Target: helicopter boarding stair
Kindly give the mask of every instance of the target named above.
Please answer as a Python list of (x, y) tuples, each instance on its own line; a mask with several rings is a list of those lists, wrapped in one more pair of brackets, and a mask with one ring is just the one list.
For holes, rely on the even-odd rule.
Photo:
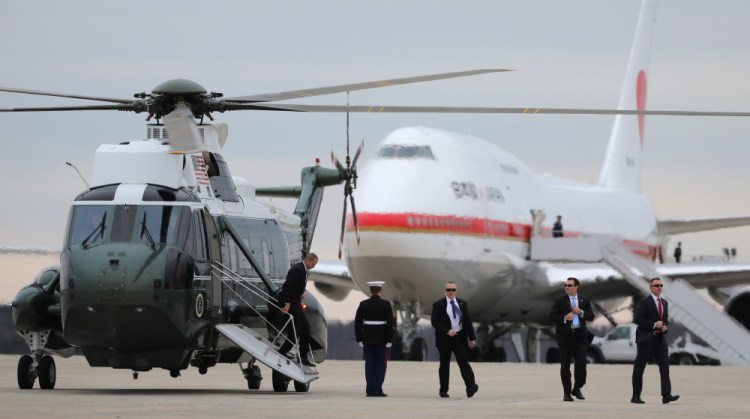
[[(264, 364), (273, 370), (295, 381), (306, 384), (318, 378), (318, 373), (314, 368), (303, 365), (301, 361), (298, 342), (293, 342), (293, 349), (290, 353), (296, 353), (296, 359), (290, 359), (278, 352), (280, 346), (270, 341), (249, 327), (239, 323), (224, 323), (215, 325), (215, 329), (258, 361)], [(242, 289), (246, 291), (245, 295), (250, 294), (260, 298), (268, 304), (274, 304), (273, 298), (257, 286), (220, 264), (216, 264), (223, 274), (222, 280), (226, 290), (233, 293), (257, 314), (259, 318), (263, 318), (266, 324), (277, 332), (277, 339), (288, 339), (283, 332), (288, 327), (292, 328), (296, 337), (291, 314), (287, 314), (287, 318), (281, 329), (276, 329), (262, 314), (258, 309), (244, 299), (238, 289)]]
[(552, 238), (532, 235), (530, 245), (530, 256), (532, 260), (554, 262), (604, 262), (619, 272), (626, 281), (646, 296), (650, 293), (648, 278), (658, 277), (667, 285), (671, 319), (683, 325), (694, 334), (702, 339), (719, 353), (721, 365), (750, 365), (750, 333), (733, 318), (718, 310), (686, 282), (680, 279), (673, 280), (659, 273), (654, 266), (644, 259), (638, 257), (625, 247), (621, 241), (608, 236), (587, 236), (564, 238)]

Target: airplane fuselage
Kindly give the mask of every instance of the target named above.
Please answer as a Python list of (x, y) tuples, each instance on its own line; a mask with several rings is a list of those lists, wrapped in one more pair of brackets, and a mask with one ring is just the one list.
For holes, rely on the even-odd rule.
[(545, 264), (528, 261), (533, 211), (542, 211), (547, 215), (542, 225), (542, 235), (550, 235), (554, 218), (561, 214), (565, 237), (596, 233), (617, 236), (636, 254), (646, 257), (655, 255), (658, 238), (655, 234), (656, 218), (652, 207), (645, 195), (622, 189), (585, 185), (534, 174), (523, 163), (500, 147), (473, 137), (422, 127), (411, 127), (395, 131), (383, 141), (375, 159), (362, 171), (358, 199), (358, 215), (361, 238), (359, 247), (354, 241), (351, 222), (347, 234), (348, 262), (354, 281), (365, 291), (367, 281), (388, 280), (384, 297), (397, 301), (420, 301), (427, 312), (432, 302), (442, 296), (444, 282), (457, 282), (460, 296), (468, 300), (477, 321), (546, 323), (549, 298), (560, 290), (547, 277)]

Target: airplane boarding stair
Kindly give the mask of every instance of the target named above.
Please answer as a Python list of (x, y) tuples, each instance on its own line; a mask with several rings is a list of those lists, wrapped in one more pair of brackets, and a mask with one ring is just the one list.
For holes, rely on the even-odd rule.
[(619, 241), (607, 236), (585, 236), (569, 238), (551, 238), (531, 235), (530, 258), (537, 261), (562, 262), (604, 262), (622, 274), (624, 279), (644, 295), (650, 294), (648, 278), (660, 277), (667, 287), (667, 298), (670, 303), (670, 320), (680, 323), (715, 349), (721, 356), (720, 362), (724, 365), (750, 365), (750, 333), (733, 318), (718, 310), (687, 283), (679, 279), (673, 280), (661, 274), (647, 261), (636, 256)]

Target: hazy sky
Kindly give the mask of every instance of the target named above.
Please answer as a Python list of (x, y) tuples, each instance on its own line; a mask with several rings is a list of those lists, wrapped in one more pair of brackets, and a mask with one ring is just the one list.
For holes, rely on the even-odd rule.
[[(87, 95), (129, 98), (171, 78), (187, 78), (228, 97), (477, 68), (513, 68), (519, 71), (352, 93), (351, 104), (497, 106), (616, 107), (640, 4), (639, 0), (389, 1), (129, 1), (125, 2), (0, 0), (0, 85)], [(113, 112), (0, 114), (4, 151), (0, 157), (0, 174), (4, 180), (0, 221), (1, 243), (59, 247), (69, 204), (85, 186), (65, 162), (73, 162), (89, 178), (97, 145), (144, 138), (144, 115)], [(750, 3), (745, 0), (661, 0), (658, 7), (649, 78), (648, 107), (652, 109), (750, 111), (750, 28)], [(649, 117), (646, 124), (644, 187), (662, 218), (749, 214), (748, 181), (749, 119), (678, 117)], [(483, 137), (511, 151), (537, 172), (587, 182), (596, 180), (613, 118), (604, 116), (351, 115), (351, 138), (366, 141), (366, 158), (389, 132), (407, 125), (425, 125)], [(237, 112), (215, 116), (229, 125), (229, 138), (224, 154), (233, 172), (260, 186), (298, 184), (300, 168), (319, 157), (327, 164), (330, 150), (345, 154), (345, 115)], [(719, 252), (722, 245), (738, 246), (741, 260), (750, 261), (750, 228), (681, 237), (686, 256)], [(335, 259), (342, 192), (340, 187), (327, 191), (313, 249), (325, 259)], [(19, 281), (27, 282), (45, 259), (4, 257), (0, 285), (0, 302), (12, 299)], [(90, 102), (0, 93), (0, 107), (41, 106)], [(29, 279), (8, 274), (7, 263), (31, 265)], [(344, 104), (347, 98), (343, 94), (305, 100), (300, 103)], [(348, 310), (349, 305), (324, 304), (331, 313)]]

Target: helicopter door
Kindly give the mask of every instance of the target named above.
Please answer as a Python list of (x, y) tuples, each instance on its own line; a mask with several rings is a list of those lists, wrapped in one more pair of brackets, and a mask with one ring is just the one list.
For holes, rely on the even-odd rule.
[[(215, 222), (207, 207), (204, 207), (203, 214), (206, 230), (211, 262), (220, 263), (221, 259), (219, 237)], [(220, 315), (223, 302), (221, 274), (217, 270), (212, 267), (211, 270), (210, 300), (211, 313), (214, 315)]]

